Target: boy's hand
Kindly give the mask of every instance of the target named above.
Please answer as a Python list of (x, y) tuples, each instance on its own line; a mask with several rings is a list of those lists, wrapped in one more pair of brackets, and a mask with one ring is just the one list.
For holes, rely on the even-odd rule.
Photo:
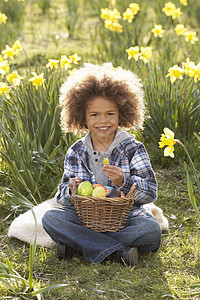
[(123, 185), (124, 181), (124, 177), (122, 169), (118, 167), (110, 165), (104, 165), (103, 168), (103, 170), (107, 176), (115, 185), (119, 186), (119, 187)]
[(78, 187), (78, 186), (82, 181), (83, 180), (79, 177), (73, 177), (75, 178), (70, 178), (68, 184), (69, 189), (72, 191), (74, 184), (75, 182), (77, 187)]

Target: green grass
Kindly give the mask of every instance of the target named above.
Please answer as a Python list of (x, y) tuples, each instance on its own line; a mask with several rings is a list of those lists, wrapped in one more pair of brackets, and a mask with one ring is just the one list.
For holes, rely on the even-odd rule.
[[(91, 59), (94, 54), (94, 48), (90, 39), (91, 32), (93, 33), (96, 21), (96, 17), (87, 14), (87, 10), (83, 10), (82, 13), (83, 22), (80, 29), (75, 31), (73, 36), (69, 38), (69, 35), (66, 26), (66, 9), (65, 0), (58, 1), (51, 1), (51, 7), (46, 15), (43, 15), (39, 9), (36, 1), (31, 1), (27, 3), (27, 12), (21, 39), (22, 44), (27, 57), (31, 64), (36, 63), (37, 65), (37, 60), (52, 58), (56, 59), (62, 55), (70, 55), (76, 52), (80, 55)], [(23, 67), (24, 59), (19, 57), (18, 61)]]
[[(69, 286), (44, 294), (44, 299), (158, 299), (199, 299), (200, 295), (200, 289), (199, 272), (200, 264), (199, 257), (200, 249), (199, 224), (189, 201), (186, 191), (186, 186), (180, 175), (183, 170), (179, 169), (177, 170), (157, 170), (156, 174), (159, 182), (159, 196), (156, 204), (163, 209), (165, 215), (169, 221), (169, 232), (162, 235), (162, 244), (160, 250), (155, 254), (147, 254), (140, 257), (140, 261), (138, 265), (134, 267), (129, 267), (108, 261), (102, 264), (91, 264), (85, 261), (81, 255), (68, 260), (58, 261), (56, 257), (55, 249), (48, 250), (42, 247), (37, 247), (36, 256), (34, 262), (34, 279), (42, 286), (58, 283), (67, 283)], [(11, 239), (6, 236), (7, 230), (14, 216), (12, 216), (5, 221), (1, 221), (0, 229), (2, 238), (0, 243), (1, 261), (8, 257), (16, 270), (26, 279), (28, 275), (29, 245), (15, 239)], [(6, 217), (9, 213), (10, 209), (5, 203), (1, 205), (2, 218)], [(11, 295), (0, 284), (0, 296)]]

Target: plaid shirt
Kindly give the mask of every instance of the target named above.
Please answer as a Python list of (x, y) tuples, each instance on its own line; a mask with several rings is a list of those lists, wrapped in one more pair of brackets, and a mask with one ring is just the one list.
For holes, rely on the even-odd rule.
[[(137, 188), (135, 194), (135, 200), (136, 198), (135, 206), (140, 206), (155, 201), (157, 196), (157, 182), (146, 150), (143, 144), (135, 140), (134, 137), (130, 136), (131, 137), (123, 141), (114, 148), (109, 158), (109, 164), (119, 167), (123, 170), (124, 178), (124, 184), (120, 188), (126, 195), (135, 181), (137, 184)], [(70, 197), (70, 191), (68, 187), (68, 182), (71, 177), (81, 177), (82, 181), (89, 180), (92, 184), (96, 183), (93, 172), (89, 168), (89, 159), (87, 150), (81, 139), (80, 139), (69, 148), (65, 158), (64, 167), (64, 172), (61, 184), (58, 186), (57, 201), (63, 205), (71, 205)], [(114, 187), (116, 186), (108, 178), (108, 185)]]

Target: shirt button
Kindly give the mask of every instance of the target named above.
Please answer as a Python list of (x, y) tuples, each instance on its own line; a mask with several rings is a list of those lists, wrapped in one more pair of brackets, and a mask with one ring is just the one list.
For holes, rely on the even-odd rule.
[(95, 150), (94, 152), (93, 152), (95, 156), (97, 153)]
[(98, 162), (98, 159), (95, 159), (95, 162)]

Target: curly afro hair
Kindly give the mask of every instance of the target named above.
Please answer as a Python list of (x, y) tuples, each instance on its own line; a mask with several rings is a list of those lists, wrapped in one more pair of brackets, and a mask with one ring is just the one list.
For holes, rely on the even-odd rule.
[(144, 115), (143, 92), (141, 80), (132, 72), (121, 68), (114, 68), (111, 63), (106, 63), (101, 66), (92, 64), (86, 63), (72, 75), (68, 77), (66, 81), (61, 88), (59, 101), (61, 109), (61, 127), (64, 132), (70, 132), (85, 131), (86, 129), (85, 113), (88, 101), (92, 100), (97, 97), (103, 97), (116, 103), (119, 113), (119, 126), (125, 128), (133, 128), (142, 126), (144, 119)]

